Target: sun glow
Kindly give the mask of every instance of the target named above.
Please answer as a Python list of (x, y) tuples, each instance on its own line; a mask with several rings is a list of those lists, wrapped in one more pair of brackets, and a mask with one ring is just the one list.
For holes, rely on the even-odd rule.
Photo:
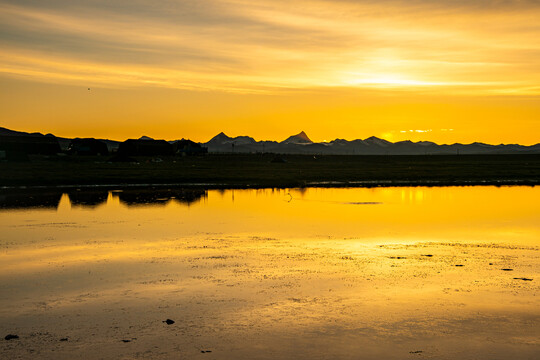
[(414, 87), (419, 86), (438, 86), (447, 85), (446, 83), (438, 82), (432, 82), (405, 78), (401, 76), (391, 75), (380, 75), (382, 76), (369, 77), (352, 79), (344, 80), (343, 82), (348, 85), (359, 86), (393, 86), (397, 87), (410, 86)]
[[(277, 139), (289, 136), (291, 126), (306, 130), (315, 140), (347, 137), (351, 139), (392, 133), (395, 140), (424, 135), (426, 140), (437, 142), (473, 142), (537, 144), (540, 131), (540, 67), (540, 28), (524, 24), (535, 24), (540, 16), (540, 5), (532, 1), (514, 2), (489, 1), (490, 6), (477, 6), (475, 2), (389, 1), (357, 1), (299, 0), (294, 7), (279, 1), (207, 0), (212, 6), (202, 6), (192, 1), (170, 1), (160, 4), (146, 0), (131, 2), (120, 1), (115, 7), (82, 0), (59, 0), (50, 2), (0, 1), (0, 118), (4, 127), (25, 131), (39, 131), (67, 137), (106, 137), (118, 139), (141, 136), (190, 138), (197, 141), (206, 141), (221, 131), (238, 135), (249, 135), (263, 139)], [(413, 132), (399, 133), (404, 129), (457, 129), (423, 133)]]

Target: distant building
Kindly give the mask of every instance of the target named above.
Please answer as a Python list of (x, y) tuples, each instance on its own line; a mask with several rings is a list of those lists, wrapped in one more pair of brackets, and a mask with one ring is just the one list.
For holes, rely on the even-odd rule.
[(165, 156), (174, 154), (174, 150), (173, 146), (164, 140), (142, 140), (130, 139), (121, 143), (118, 149), (118, 154), (125, 156)]
[(108, 155), (109, 153), (107, 145), (105, 142), (98, 140), (94, 138), (75, 138), (69, 143), (68, 151), (70, 154), (86, 156), (94, 155)]
[(55, 155), (61, 152), (61, 150), (57, 138), (53, 136), (29, 136), (7, 135), (0, 135), (0, 150), (4, 155), (7, 160), (28, 158), (28, 155), (38, 154), (43, 155)]
[(175, 154), (184, 155), (199, 155), (208, 153), (208, 148), (204, 147), (200, 144), (192, 141), (183, 139), (173, 143), (173, 146)]

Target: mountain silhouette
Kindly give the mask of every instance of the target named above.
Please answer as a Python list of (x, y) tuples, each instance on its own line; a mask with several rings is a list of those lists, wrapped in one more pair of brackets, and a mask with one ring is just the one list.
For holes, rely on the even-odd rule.
[[(414, 142), (409, 140), (401, 141), (395, 143), (372, 136), (365, 139), (347, 140), (338, 138), (329, 142), (313, 143), (305, 132), (301, 132), (291, 136), (281, 142), (264, 140), (260, 142), (249, 136), (243, 136), (231, 137), (221, 132), (205, 143), (199, 143), (211, 153), (262, 153), (299, 154), (355, 155), (423, 155), (452, 154), (456, 155), (477, 154), (540, 154), (540, 143), (535, 145), (527, 146), (516, 144), (505, 144), (493, 145), (477, 142), (466, 144), (457, 143), (440, 145), (427, 141)], [(51, 134), (31, 133), (16, 131), (0, 127), (0, 151), (3, 145), (13, 141), (7, 138), (12, 137), (31, 137), (44, 138), (55, 137)], [(97, 139), (106, 143), (109, 151), (117, 151), (120, 142), (106, 139)], [(68, 146), (73, 139), (56, 137), (62, 150), (67, 150)], [(144, 135), (141, 139), (150, 139)]]
[(285, 140), (280, 143), (284, 144), (310, 144), (314, 143), (312, 142), (304, 131), (301, 131), (299, 134), (293, 135), (289, 137)]
[(364, 140), (364, 144), (365, 143), (369, 145), (374, 145), (382, 147), (387, 147), (391, 145), (392, 143), (383, 139), (378, 138), (374, 136), (372, 136)]
[(288, 154), (316, 154), (339, 155), (415, 155), (458, 154), (462, 155), (469, 154), (517, 154), (540, 153), (540, 144), (529, 146), (510, 144), (491, 145), (477, 142), (469, 144), (459, 144), (461, 143), (439, 145), (429, 141), (414, 142), (409, 140), (401, 141), (395, 143), (373, 136), (363, 139), (350, 140), (336, 139), (329, 142), (314, 143), (303, 130), (298, 134), (290, 136), (282, 142), (270, 141), (255, 141), (252, 137), (242, 136), (233, 138), (221, 133), (202, 145), (207, 146), (209, 152), (258, 153), (262, 152)]
[(228, 136), (223, 132), (220, 132), (220, 133), (213, 137), (207, 144), (211, 143), (220, 144), (231, 140), (232, 138)]

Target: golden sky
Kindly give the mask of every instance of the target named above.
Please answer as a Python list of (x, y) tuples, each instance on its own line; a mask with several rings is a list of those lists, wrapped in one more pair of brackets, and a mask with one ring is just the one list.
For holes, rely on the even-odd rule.
[(534, 144), (540, 142), (540, 1), (443, 0), (379, 0), (375, 1), (323, 0), (165, 0), (0, 0), (0, 126), (23, 131), (51, 132), (58, 136), (105, 137), (119, 140), (147, 136), (170, 139), (187, 138), (205, 142), (222, 130), (230, 136), (250, 135), (259, 140), (281, 140), (303, 130), (315, 141), (364, 138), (374, 135), (389, 140), (428, 140), (440, 143), (471, 142)]

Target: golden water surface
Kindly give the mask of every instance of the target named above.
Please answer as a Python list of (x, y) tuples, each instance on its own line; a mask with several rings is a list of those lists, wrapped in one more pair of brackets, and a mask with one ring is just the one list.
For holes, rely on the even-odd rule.
[[(539, 296), (540, 266), (540, 187), (404, 187), (400, 188), (217, 190), (75, 190), (65, 193), (26, 196), (23, 204), (16, 195), (0, 195), (0, 335), (17, 334), (19, 339), (1, 342), (0, 351), (10, 358), (141, 358), (184, 359), (199, 358), (226, 359), (400, 359), (417, 358), (450, 359), (530, 359), (540, 356), (540, 305)], [(161, 322), (168, 318), (176, 321), (171, 326)]]

